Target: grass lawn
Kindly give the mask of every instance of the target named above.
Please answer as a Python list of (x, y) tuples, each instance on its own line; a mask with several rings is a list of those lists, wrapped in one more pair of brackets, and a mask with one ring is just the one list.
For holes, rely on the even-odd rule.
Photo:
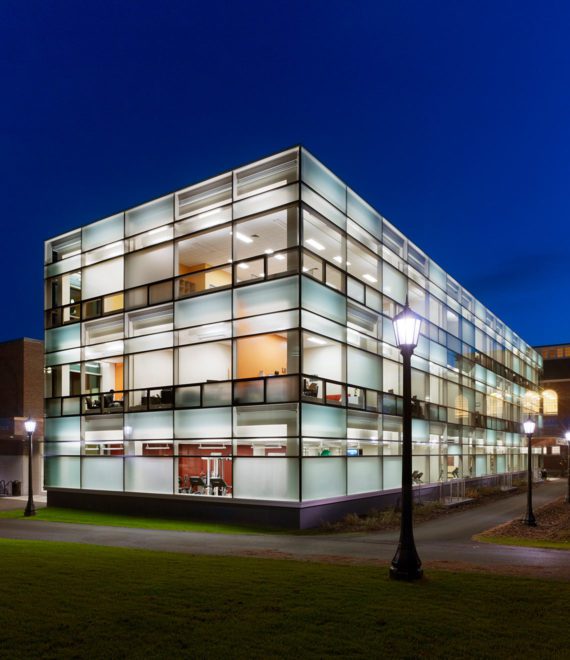
[(474, 540), (479, 542), (513, 546), (530, 547), (565, 550), (570, 550), (570, 542), (564, 541), (554, 541), (543, 539), (533, 539), (511, 536), (487, 536), (483, 534), (473, 536)]
[(173, 520), (161, 518), (142, 517), (116, 514), (112, 514), (52, 507), (47, 508), (38, 508), (35, 517), (25, 518), (23, 514), (23, 509), (4, 511), (0, 512), (0, 519), (20, 519), (28, 521), (32, 524), (34, 520), (92, 525), (166, 530), (232, 534), (269, 533), (272, 529), (234, 524), (203, 521)]
[(2, 580), (0, 658), (237, 658), (357, 656), (397, 658), (465, 658), (568, 657), (567, 608), (570, 598), (570, 584), (505, 576), (431, 571), (422, 583), (397, 583), (389, 580), (386, 567), (337, 565), (247, 558), (220, 558), (59, 543), (0, 540), (3, 575)]

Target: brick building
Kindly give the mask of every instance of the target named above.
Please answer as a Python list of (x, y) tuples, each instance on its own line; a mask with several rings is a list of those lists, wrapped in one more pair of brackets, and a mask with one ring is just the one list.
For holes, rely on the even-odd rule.
[(543, 421), (542, 436), (536, 440), (543, 446), (544, 467), (552, 474), (565, 473), (568, 468), (568, 446), (565, 440), (565, 433), (570, 430), (570, 344), (563, 344), (534, 347), (543, 356), (543, 373), (541, 383), (543, 390)]
[(12, 482), (16, 480), (22, 482), (22, 494), (27, 493), (27, 448), (24, 422), (29, 416), (37, 420), (37, 428), (34, 437), (34, 492), (38, 493), (43, 487), (43, 473), (41, 455), (44, 411), (43, 402), (43, 341), (27, 338), (14, 340), (0, 343), (0, 482)]

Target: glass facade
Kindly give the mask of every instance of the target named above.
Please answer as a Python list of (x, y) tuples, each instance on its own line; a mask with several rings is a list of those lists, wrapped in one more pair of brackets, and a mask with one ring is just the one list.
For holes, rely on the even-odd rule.
[(301, 502), (376, 493), (401, 486), (401, 361), (391, 322), (406, 300), (424, 320), (419, 344), (413, 358), (413, 466), (426, 484), (524, 470), (527, 450), (520, 423), (529, 412), (539, 414), (538, 375), (542, 358), (401, 233), (307, 151), (299, 146), (46, 241), (45, 257), (46, 388), (45, 487), (266, 501)]

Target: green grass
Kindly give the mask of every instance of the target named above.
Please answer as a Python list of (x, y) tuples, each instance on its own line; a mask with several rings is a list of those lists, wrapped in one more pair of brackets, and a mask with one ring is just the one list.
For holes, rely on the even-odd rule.
[(11, 658), (275, 658), (369, 657), (404, 658), (514, 658), (518, 657), (567, 658), (567, 624), (570, 583), (494, 575), (428, 571), (426, 579), (417, 584), (390, 582), (386, 567), (321, 564), (265, 559), (208, 557), (59, 543), (0, 540), (2, 579), (0, 657)]
[(570, 550), (570, 542), (542, 540), (538, 539), (531, 539), (519, 537), (503, 536), (486, 536), (482, 534), (474, 535), (473, 539), (478, 542), (514, 546), (533, 547), (540, 548), (566, 550)]
[(25, 518), (22, 510), (0, 511), (0, 519), (20, 519), (32, 522), (38, 520), (50, 522), (71, 523), (104, 526), (123, 527), (177, 531), (234, 534), (267, 533), (277, 531), (269, 528), (203, 521), (177, 520), (104, 513), (52, 507), (37, 509), (35, 517)]

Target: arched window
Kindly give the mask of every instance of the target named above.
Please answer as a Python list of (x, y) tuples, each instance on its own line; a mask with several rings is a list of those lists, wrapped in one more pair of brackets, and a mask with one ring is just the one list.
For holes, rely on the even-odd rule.
[(542, 393), (543, 403), (543, 415), (558, 415), (558, 396), (555, 390), (546, 390)]

